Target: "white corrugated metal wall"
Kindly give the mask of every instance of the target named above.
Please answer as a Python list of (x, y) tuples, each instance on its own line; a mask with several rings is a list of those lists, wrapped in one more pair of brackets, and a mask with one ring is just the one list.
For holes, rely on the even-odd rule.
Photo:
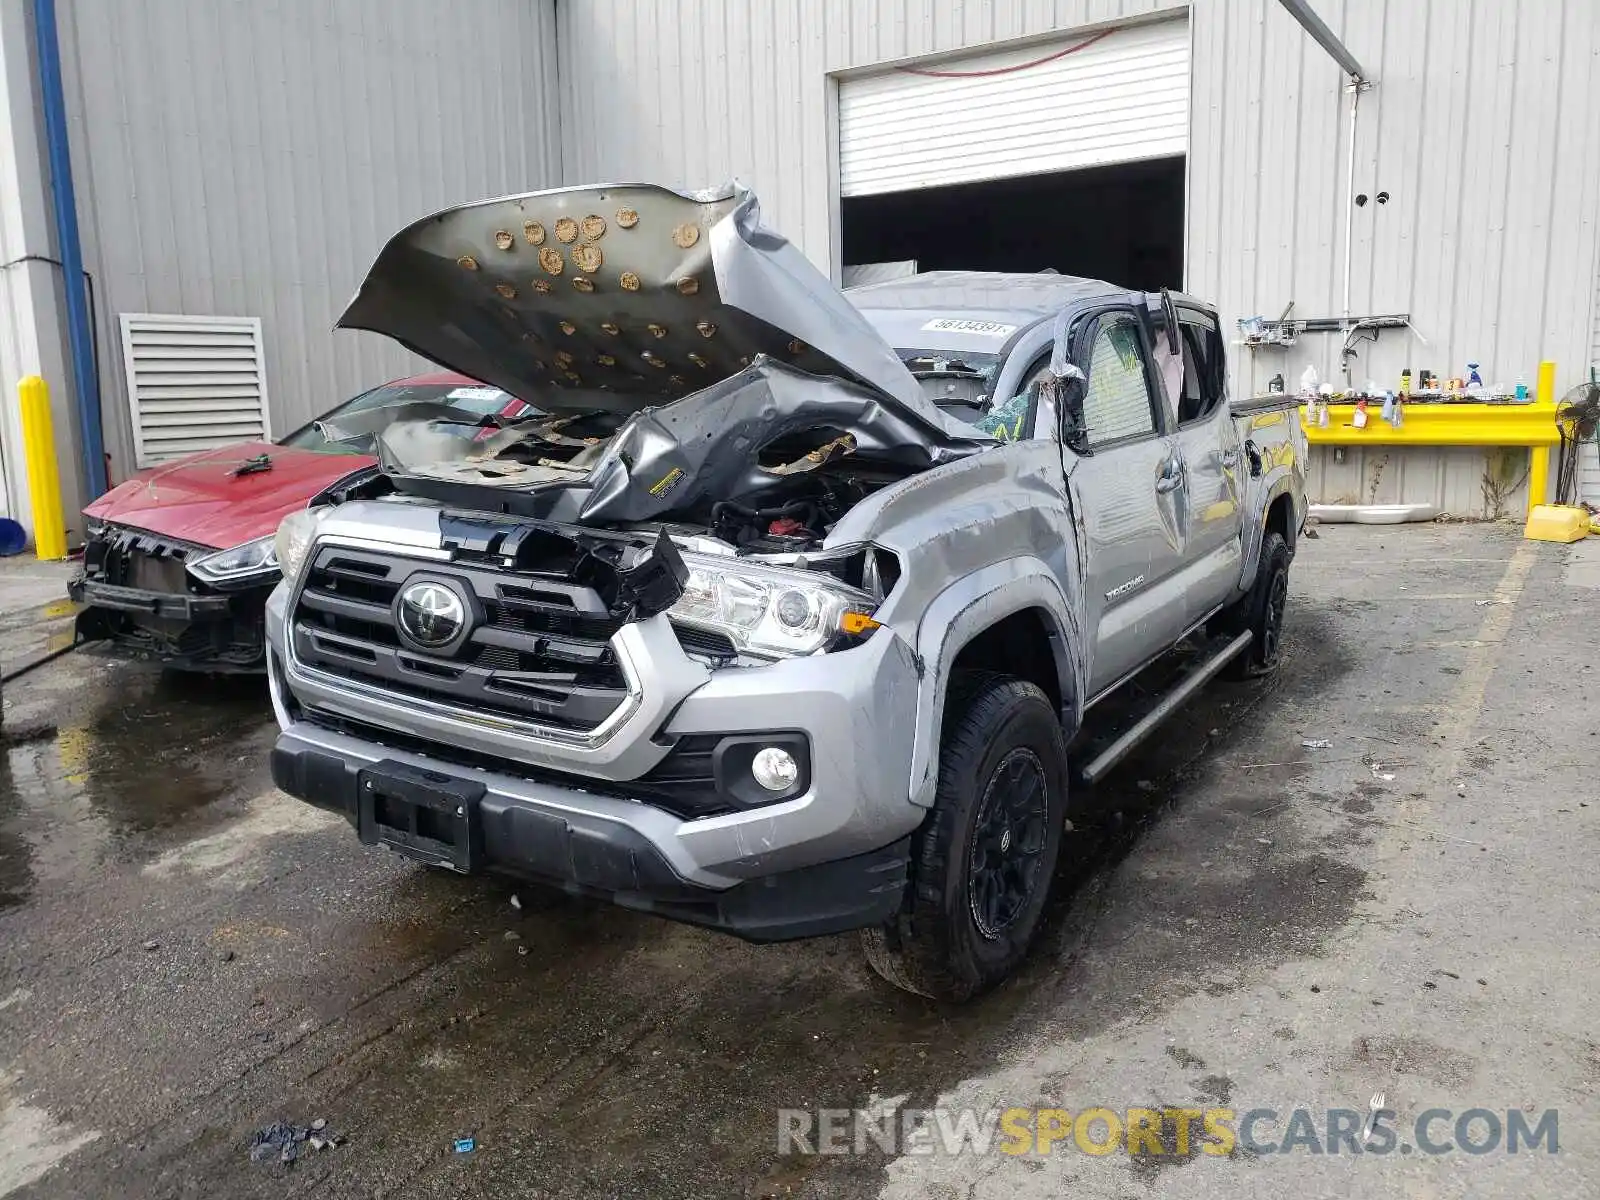
[[(1590, 503), (1600, 507), (1600, 442), (1592, 441), (1581, 450), (1581, 481), (1582, 497)], [(1590, 359), (1591, 379), (1600, 382), (1600, 252), (1597, 252), (1597, 273), (1593, 314), (1593, 336)]]
[[(836, 77), (981, 47), (1184, 14), (1172, 0), (595, 0), (346, 0), (301, 10), (282, 3), (62, 0), (62, 39), (86, 257), (97, 284), (108, 445), (126, 470), (129, 426), (113, 331), (119, 310), (263, 317), (275, 424), (285, 429), (340, 396), (408, 364), (381, 339), (327, 329), (383, 238), (407, 220), (449, 202), (556, 182), (643, 179), (698, 186), (738, 174), (758, 187), (772, 219), (820, 263), (838, 268)], [(1508, 382), (1546, 356), (1558, 359), (1563, 390), (1580, 378), (1592, 351), (1600, 150), (1600, 8), (1590, 0), (1318, 0), (1317, 8), (1380, 80), (1361, 103), (1357, 188), (1392, 199), (1357, 210), (1352, 297), (1355, 312), (1409, 311), (1422, 338), (1388, 333), (1356, 363), (1356, 379), (1391, 380), (1403, 365), (1458, 372), (1471, 357)], [(1338, 69), (1273, 0), (1196, 0), (1189, 12), (1193, 41), (1186, 286), (1218, 301), (1226, 317), (1278, 312), (1292, 299), (1298, 316), (1333, 315), (1341, 309), (1347, 109)], [(1313, 335), (1289, 353), (1236, 354), (1240, 391), (1315, 359), (1326, 378), (1338, 368), (1336, 339)], [(1478, 475), (1457, 463), (1436, 491), (1471, 494)], [(1406, 454), (1385, 468), (1391, 482), (1407, 474)]]
[[(1386, 332), (1353, 363), (1352, 379), (1392, 386), (1404, 365), (1458, 375), (1474, 359), (1489, 382), (1533, 381), (1540, 358), (1556, 359), (1561, 391), (1583, 377), (1588, 357), (1600, 188), (1600, 126), (1587, 116), (1600, 108), (1600, 7), (1587, 0), (1319, 0), (1318, 9), (1379, 81), (1362, 99), (1356, 145), (1356, 189), (1372, 197), (1386, 190), (1392, 199), (1357, 209), (1353, 237), (1352, 309), (1356, 314), (1410, 312), (1418, 335)], [(1228, 2), (1196, 8), (1217, 18), (1196, 20), (1195, 135), (1191, 161), (1189, 288), (1220, 299), (1227, 313), (1276, 316), (1291, 299), (1300, 316), (1338, 315), (1342, 308), (1344, 185), (1348, 109), (1336, 66), (1272, 4)], [(1342, 465), (1325, 451), (1314, 455), (1313, 494), (1322, 499), (1419, 500), (1459, 514), (1491, 515), (1503, 495), (1505, 512), (1520, 513), (1527, 475), (1521, 454), (1353, 447)], [(1279, 370), (1293, 384), (1308, 361), (1337, 380), (1339, 336), (1322, 334), (1288, 351), (1237, 354), (1241, 385), (1261, 387)], [(1199, 64), (1226, 60), (1256, 68), (1206, 73)], [(1206, 110), (1235, 114), (1221, 123), (1198, 118)]]
[[(1539, 358), (1555, 358), (1563, 391), (1583, 376), (1590, 358), (1600, 180), (1600, 10), (1593, 0), (1316, 0), (1316, 9), (1379, 80), (1362, 99), (1356, 149), (1356, 190), (1391, 199), (1358, 208), (1352, 242), (1352, 309), (1356, 314), (1410, 312), (1418, 334), (1387, 332), (1354, 363), (1353, 379), (1394, 383), (1402, 366), (1459, 374), (1475, 359), (1491, 382), (1533, 377)], [(920, 57), (1183, 12), (1165, 0), (816, 0), (750, 5), (741, 0), (561, 0), (563, 173), (567, 182), (645, 178), (698, 187), (737, 174), (756, 186), (771, 218), (816, 261), (837, 270), (835, 74), (859, 72)], [(1337, 316), (1342, 312), (1348, 106), (1339, 69), (1274, 0), (1198, 0), (1189, 7), (1193, 36), (1186, 287), (1219, 303), (1226, 321), (1257, 313), (1275, 317), (1292, 299), (1298, 316)], [(1352, 457), (1356, 492), (1424, 494), (1456, 512), (1482, 510), (1482, 478), (1500, 466), (1471, 451), (1442, 455), (1382, 450)], [(1292, 383), (1311, 360), (1325, 378), (1339, 378), (1338, 337), (1309, 334), (1290, 352), (1236, 353), (1236, 390), (1260, 388), (1280, 370)]]
[(767, 216), (818, 263), (837, 269), (833, 184), (838, 165), (833, 73), (1133, 18), (1180, 7), (1167, 0), (790, 0), (779, 3), (749, 3), (745, 0), (560, 0), (563, 175), (567, 183), (647, 179), (678, 186), (701, 187), (737, 175), (756, 188)]
[(375, 334), (330, 329), (384, 240), (404, 224), (450, 203), (559, 183), (554, 0), (352, 0), (299, 4), (238, 0), (62, 0), (61, 40), (86, 267), (95, 275), (106, 439), (119, 479), (131, 468), (131, 429), (117, 333), (118, 312), (261, 317), (274, 430), (287, 432), (348, 394), (425, 365)]

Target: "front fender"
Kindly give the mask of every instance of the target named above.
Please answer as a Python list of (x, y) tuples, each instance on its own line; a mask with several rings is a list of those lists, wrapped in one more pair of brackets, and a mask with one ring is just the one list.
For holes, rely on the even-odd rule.
[(941, 592), (927, 607), (916, 631), (916, 651), (922, 667), (917, 703), (910, 780), (910, 799), (919, 806), (930, 807), (934, 801), (944, 706), (953, 663), (962, 649), (978, 635), (1006, 617), (1034, 607), (1047, 614), (1057, 675), (1063, 700), (1062, 722), (1070, 732), (1079, 721), (1087, 667), (1083, 657), (1084, 642), (1075, 609), (1057, 577), (1040, 558), (1025, 556), (1000, 561), (965, 576)]

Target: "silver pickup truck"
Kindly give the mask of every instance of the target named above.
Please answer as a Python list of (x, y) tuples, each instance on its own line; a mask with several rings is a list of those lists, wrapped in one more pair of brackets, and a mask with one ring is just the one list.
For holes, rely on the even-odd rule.
[[(527, 193), (451, 209), (411, 225), (388, 243), (339, 324), (381, 332), (433, 360), (539, 404), (537, 415), (463, 430), (458, 414), (421, 414), (382, 433), (380, 469), (331, 504), (290, 515), (277, 536), (284, 579), (268, 603), (269, 680), (281, 731), (271, 762), (283, 790), (347, 817), (361, 838), (437, 866), (527, 878), (760, 941), (861, 929), (869, 960), (890, 982), (932, 996), (963, 999), (997, 983), (1021, 961), (1034, 934), (1081, 791), (1213, 674), (1266, 672), (1277, 661), (1289, 569), (1304, 513), (1304, 434), (1283, 398), (1231, 408), (1217, 313), (1196, 299), (1057, 275), (929, 274), (841, 294), (760, 217), (754, 195), (736, 186), (692, 196), (644, 185)], [(1086, 711), (1169, 650), (1190, 639), (1206, 643), (1195, 667), (1114, 743), (1068, 761)]]

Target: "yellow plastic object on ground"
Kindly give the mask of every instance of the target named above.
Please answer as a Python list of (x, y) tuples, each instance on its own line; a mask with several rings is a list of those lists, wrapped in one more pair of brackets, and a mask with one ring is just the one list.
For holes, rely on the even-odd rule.
[(1577, 542), (1587, 536), (1590, 531), (1590, 516), (1583, 507), (1559, 505), (1537, 505), (1531, 509), (1525, 530), (1526, 539), (1563, 543)]
[(47, 383), (40, 376), (28, 376), (19, 381), (21, 428), (34, 528), (34, 540), (37, 557), (45, 562), (63, 559), (67, 556), (64, 518)]

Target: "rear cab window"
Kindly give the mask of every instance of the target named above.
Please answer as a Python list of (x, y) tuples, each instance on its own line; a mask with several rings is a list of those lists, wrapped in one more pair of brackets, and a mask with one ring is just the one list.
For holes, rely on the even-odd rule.
[(1214, 322), (1184, 310), (1180, 314), (1183, 360), (1183, 383), (1178, 406), (1178, 422), (1181, 426), (1207, 420), (1227, 398), (1226, 369), (1224, 350), (1220, 334)]

